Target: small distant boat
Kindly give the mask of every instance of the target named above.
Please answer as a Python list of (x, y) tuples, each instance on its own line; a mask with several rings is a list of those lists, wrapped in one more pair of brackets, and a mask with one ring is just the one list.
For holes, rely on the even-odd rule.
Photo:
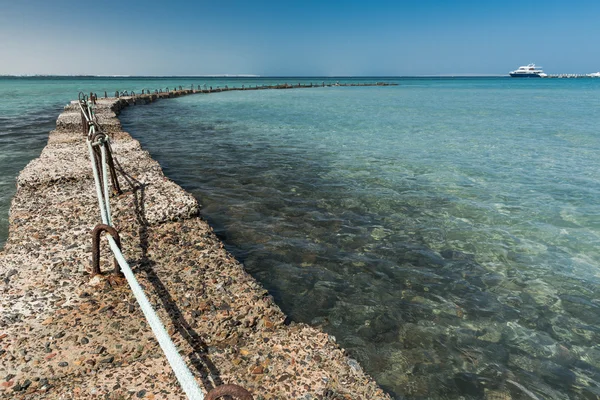
[(526, 66), (520, 66), (517, 70), (508, 72), (511, 77), (521, 77), (532, 78), (547, 77), (547, 73), (546, 75), (541, 68), (536, 66), (533, 63)]
[(589, 77), (600, 78), (600, 72), (595, 72), (597, 73), (593, 73), (586, 75)]

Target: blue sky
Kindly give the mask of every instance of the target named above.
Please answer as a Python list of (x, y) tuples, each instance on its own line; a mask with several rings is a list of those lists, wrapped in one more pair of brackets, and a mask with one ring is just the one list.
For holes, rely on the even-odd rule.
[(372, 76), (502, 74), (532, 61), (543, 67), (547, 73), (587, 73), (600, 71), (600, 1), (514, 1), (429, 0), (395, 1), (284, 1), (177, 1), (132, 0), (116, 1), (15, 1), (0, 0), (0, 74), (183, 75), (231, 74), (333, 76), (362, 75)]

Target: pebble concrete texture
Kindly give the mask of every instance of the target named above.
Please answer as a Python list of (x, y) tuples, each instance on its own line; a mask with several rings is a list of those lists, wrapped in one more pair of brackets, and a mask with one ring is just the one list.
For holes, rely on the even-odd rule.
[[(185, 399), (184, 395), (126, 282), (112, 275), (112, 257), (104, 238), (101, 250), (102, 276), (90, 276), (91, 230), (101, 221), (89, 159), (77, 103), (66, 105), (40, 157), (30, 162), (17, 178), (17, 191), (11, 205), (9, 236), (0, 258), (0, 398), (31, 399), (145, 398), (152, 399)], [(199, 204), (191, 195), (165, 177), (159, 164), (128, 134), (122, 131), (118, 116), (121, 109), (131, 104), (146, 104), (161, 98), (188, 94), (192, 91), (98, 100), (97, 112), (100, 124), (110, 135), (120, 183), (124, 194), (110, 198), (114, 225), (120, 233), (124, 255), (204, 393), (218, 385), (230, 382), (247, 388), (256, 399), (390, 399), (335, 342), (334, 338), (310, 326), (289, 322), (270, 296), (223, 247), (209, 225), (198, 216)]]

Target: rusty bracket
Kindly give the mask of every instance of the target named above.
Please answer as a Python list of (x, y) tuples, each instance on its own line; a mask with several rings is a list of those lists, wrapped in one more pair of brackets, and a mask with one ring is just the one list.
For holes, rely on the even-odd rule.
[(123, 193), (118, 180), (115, 167), (112, 153), (112, 149), (109, 141), (106, 147), (107, 157), (107, 161), (109, 169), (112, 185), (113, 190), (113, 194), (120, 195)]
[[(110, 226), (103, 224), (99, 224), (92, 230), (92, 275), (97, 275), (101, 274), (100, 265), (100, 238), (102, 231), (110, 234), (115, 241), (120, 250), (121, 248), (121, 244), (120, 237), (116, 229)], [(114, 274), (117, 275), (122, 276), (122, 273), (120, 267), (116, 258), (114, 260)]]
[(207, 395), (206, 400), (215, 400), (225, 396), (230, 396), (235, 399), (242, 400), (253, 400), (253, 397), (250, 392), (240, 386), (232, 384), (225, 384), (217, 387), (211, 390)]
[(87, 119), (85, 113), (87, 113), (88, 109), (87, 103), (86, 100), (87, 100), (86, 96), (83, 92), (79, 92), (78, 96), (78, 100), (80, 105), (83, 110), (80, 110), (82, 125), (82, 130), (85, 136), (86, 135), (88, 134), (88, 126)]
[[(86, 118), (84, 114), (84, 111), (80, 111), (82, 124), (82, 131), (85, 137), (86, 136), (87, 136), (89, 132), (89, 126)], [(87, 106), (82, 107), (87, 111)]]
[[(98, 171), (101, 171), (102, 159), (101, 153), (98, 145), (105, 145), (105, 147), (107, 158), (107, 164), (112, 185), (112, 190), (114, 195), (121, 195), (123, 192), (120, 186), (117, 175), (110, 143), (106, 134), (100, 131), (98, 131), (88, 139), (92, 142), (94, 158)], [(104, 184), (102, 175), (100, 173), (99, 177), (101, 186)]]

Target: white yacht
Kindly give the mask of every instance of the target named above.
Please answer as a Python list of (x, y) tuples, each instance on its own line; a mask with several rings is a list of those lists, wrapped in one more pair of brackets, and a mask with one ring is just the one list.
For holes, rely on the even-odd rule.
[(511, 77), (527, 77), (527, 78), (531, 77), (535, 78), (540, 77), (547, 77), (547, 73), (546, 75), (541, 68), (532, 63), (525, 66), (520, 66), (517, 70), (508, 72)]
[(597, 73), (593, 73), (586, 75), (589, 77), (600, 78), (600, 72), (595, 72)]

